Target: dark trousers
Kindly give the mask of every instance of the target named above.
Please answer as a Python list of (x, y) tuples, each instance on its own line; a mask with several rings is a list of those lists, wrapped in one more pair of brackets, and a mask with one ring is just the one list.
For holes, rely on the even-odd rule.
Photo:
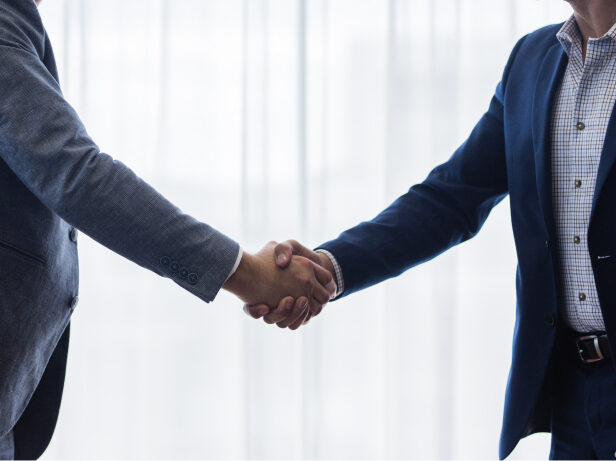
[(584, 364), (579, 359), (571, 331), (561, 328), (555, 351), (551, 382), (552, 410), (551, 422), (552, 442), (550, 459), (616, 459), (616, 372), (610, 360), (606, 360), (593, 364)]
[(0, 460), (14, 460), (14, 444), (13, 435), (12, 431), (3, 437), (0, 437)]

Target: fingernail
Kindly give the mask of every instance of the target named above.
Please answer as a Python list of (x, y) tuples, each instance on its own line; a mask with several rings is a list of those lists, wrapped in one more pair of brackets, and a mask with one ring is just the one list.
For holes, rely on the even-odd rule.
[(280, 264), (284, 263), (286, 260), (286, 256), (283, 254), (279, 254), (276, 258), (277, 263)]
[(308, 301), (304, 301), (302, 305), (302, 309), (305, 309), (309, 307), (309, 303)]
[(325, 287), (329, 292), (332, 297), (335, 295), (337, 288), (336, 284), (332, 281), (328, 282)]

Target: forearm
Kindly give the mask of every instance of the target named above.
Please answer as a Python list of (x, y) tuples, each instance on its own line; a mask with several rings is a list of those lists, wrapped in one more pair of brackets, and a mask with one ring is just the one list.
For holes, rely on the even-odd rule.
[(55, 81), (33, 54), (23, 50), (0, 46), (0, 114), (0, 156), (14, 173), (44, 205), (68, 222), (107, 247), (140, 265), (173, 280), (205, 301), (211, 301), (228, 275), (236, 260), (239, 245), (211, 227), (185, 214), (133, 173), (128, 167), (99, 151), (98, 146), (90, 139), (75, 112), (64, 99)]
[[(344, 232), (337, 238), (317, 247), (329, 252), (335, 259), (339, 267), (339, 277), (344, 285), (337, 297), (344, 296), (398, 275), (408, 269), (435, 257), (452, 246), (474, 235), (462, 218), (450, 209), (450, 205), (445, 205), (430, 197), (430, 193), (420, 187), (416, 186), (371, 221), (364, 222)], [(335, 273), (332, 262), (327, 257), (331, 270)]]
[(239, 249), (239, 245), (212, 227), (184, 213), (126, 167), (103, 154), (98, 154), (91, 161), (87, 171), (82, 170), (80, 179), (76, 180), (81, 184), (65, 194), (54, 204), (56, 212), (67, 221), (113, 251), (158, 274), (170, 278), (205, 301), (211, 301), (219, 290), (235, 263)]

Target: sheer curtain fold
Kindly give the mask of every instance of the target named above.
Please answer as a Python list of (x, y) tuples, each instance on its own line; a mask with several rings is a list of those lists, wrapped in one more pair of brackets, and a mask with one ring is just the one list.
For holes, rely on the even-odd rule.
[[(45, 0), (40, 10), (55, 48), (64, 92), (102, 149), (127, 164), (187, 212), (238, 239), (248, 252), (273, 239), (297, 238), (313, 246), (374, 215), (451, 154), (486, 109), (514, 40), (538, 27), (568, 18), (565, 2), (521, 0)], [(175, 286), (109, 252), (85, 237), (80, 240), (82, 301), (74, 317), (65, 395), (56, 434), (46, 458), (296, 458), (494, 458), (497, 449), (515, 308), (515, 255), (506, 201), (496, 208), (479, 237), (404, 275), (329, 306), (302, 331), (284, 331), (247, 318), (234, 298), (224, 293), (207, 306)], [(548, 436), (540, 435), (524, 440), (512, 458), (543, 457), (548, 453)]]

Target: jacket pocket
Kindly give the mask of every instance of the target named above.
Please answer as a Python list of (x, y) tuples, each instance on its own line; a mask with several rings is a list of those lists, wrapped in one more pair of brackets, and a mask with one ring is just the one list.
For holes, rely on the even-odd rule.
[(15, 256), (19, 257), (21, 259), (31, 263), (34, 263), (43, 267), (47, 266), (46, 265), (46, 260), (36, 255), (32, 254), (27, 251), (7, 242), (0, 241), (0, 251), (4, 251), (10, 253)]

